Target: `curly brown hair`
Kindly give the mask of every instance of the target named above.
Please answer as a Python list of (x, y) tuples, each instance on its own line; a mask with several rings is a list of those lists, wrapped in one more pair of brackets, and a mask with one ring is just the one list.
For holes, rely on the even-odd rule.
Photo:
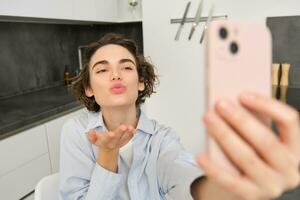
[(112, 44), (119, 45), (125, 48), (132, 54), (135, 59), (137, 66), (138, 77), (140, 82), (144, 82), (146, 88), (142, 91), (138, 91), (138, 97), (136, 101), (136, 106), (138, 106), (145, 102), (146, 97), (150, 97), (151, 93), (155, 93), (154, 89), (156, 84), (158, 81), (157, 75), (155, 73), (154, 66), (146, 60), (146, 58), (142, 54), (138, 54), (137, 46), (134, 41), (126, 38), (122, 35), (114, 33), (108, 33), (103, 36), (99, 41), (91, 43), (87, 47), (83, 64), (83, 69), (78, 76), (72, 79), (73, 91), (75, 96), (77, 100), (84, 104), (89, 111), (98, 112), (101, 108), (96, 101), (94, 96), (90, 97), (87, 97), (84, 90), (90, 87), (90, 78), (89, 71), (90, 61), (95, 52), (100, 48), (106, 45)]

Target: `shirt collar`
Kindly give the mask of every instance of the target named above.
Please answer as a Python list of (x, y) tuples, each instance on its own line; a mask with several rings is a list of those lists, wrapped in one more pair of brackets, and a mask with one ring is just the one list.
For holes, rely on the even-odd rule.
[(89, 111), (88, 114), (88, 123), (86, 129), (86, 133), (88, 133), (90, 129), (94, 129), (99, 128), (101, 127), (106, 129), (103, 121), (102, 113), (101, 111), (99, 112), (95, 112)]
[[(102, 128), (103, 131), (107, 130), (103, 121), (102, 111), (97, 112), (93, 112), (89, 111), (88, 114), (88, 122), (87, 127), (85, 131), (87, 134), (90, 129), (95, 129)], [(137, 116), (139, 116), (139, 118), (137, 126), (137, 130), (139, 130), (141, 131), (152, 135), (154, 132), (154, 124), (139, 107), (137, 110)]]

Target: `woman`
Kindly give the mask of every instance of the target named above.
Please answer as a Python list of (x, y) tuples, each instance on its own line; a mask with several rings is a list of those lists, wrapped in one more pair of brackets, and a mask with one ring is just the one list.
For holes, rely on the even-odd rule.
[[(294, 188), (299, 184), (300, 132), (297, 112), (289, 107), (271, 99), (255, 94), (247, 94), (241, 95), (240, 102), (243, 107), (234, 105), (230, 102), (223, 100), (216, 104), (215, 111), (206, 113), (204, 121), (209, 132), (221, 147), (225, 153), (242, 173), (238, 175), (228, 173), (214, 164), (205, 154), (199, 157), (197, 166), (192, 156), (186, 152), (180, 143), (175, 131), (147, 118), (139, 106), (153, 93), (156, 79), (153, 67), (142, 55), (137, 55), (137, 49), (134, 42), (116, 34), (107, 34), (97, 42), (89, 46), (83, 71), (76, 80), (74, 87), (76, 96), (87, 108), (89, 112), (68, 121), (64, 126), (62, 132), (60, 166), (60, 199), (95, 199), (99, 200), (118, 199), (148, 200), (165, 199), (166, 193), (173, 199), (268, 199), (280, 196), (284, 191)], [(270, 129), (266, 127), (246, 110), (254, 111), (272, 118), (278, 124), (280, 140), (275, 137)]]

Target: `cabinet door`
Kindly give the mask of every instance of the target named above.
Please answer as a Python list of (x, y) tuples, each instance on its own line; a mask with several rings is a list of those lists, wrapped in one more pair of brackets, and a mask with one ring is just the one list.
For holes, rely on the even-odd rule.
[(50, 157), (51, 165), (51, 172), (54, 173), (58, 172), (59, 170), (59, 164), (60, 144), (60, 138), (61, 130), (65, 122), (70, 118), (84, 111), (84, 109), (82, 109), (71, 113), (55, 119), (46, 123), (45, 122), (47, 136), (48, 140), (48, 145)]
[(44, 18), (61, 19), (71, 19), (72, 17), (72, 0), (66, 0), (60, 1), (62, 0), (25, 0), (27, 1), (21, 0), (1, 0), (0, 3), (0, 15), (17, 16)]
[(118, 20), (118, 9), (117, 0), (97, 0), (95, 1), (96, 15), (96, 19), (97, 21), (110, 22), (117, 22)]
[(47, 142), (46, 138), (45, 129), (43, 125), (41, 125), (17, 134), (6, 139), (0, 140), (0, 158), (1, 162), (0, 169), (0, 177), (8, 173), (9, 172), (14, 170), (36, 158), (48, 152), (47, 146)]
[(0, 167), (0, 192), (1, 196), (0, 199), (19, 199), (34, 190), (36, 184), (41, 178), (50, 174), (50, 163), (48, 151), (47, 147), (47, 143), (45, 131), (45, 127), (42, 125), (27, 130), (19, 133), (15, 135), (0, 141), (0, 158), (1, 162)]
[[(0, 15), (8, 16), (29, 17), (39, 18), (60, 19), (66, 19), (87, 21), (110, 22), (117, 22), (121, 20), (118, 16), (118, 11), (121, 10), (121, 17), (125, 19), (130, 19), (134, 18), (132, 14), (128, 12), (128, 1), (124, 0), (126, 3), (127, 8), (123, 6), (125, 4), (119, 0), (25, 0), (0, 0)], [(137, 7), (137, 18), (139, 18), (141, 9), (140, 8), (141, 2)], [(119, 8), (118, 3), (122, 7)]]
[(73, 0), (73, 6), (72, 10), (73, 14), (73, 19), (78, 20), (96, 21), (96, 10), (95, 6), (96, 4), (96, 0)]
[[(59, 19), (72, 19), (72, 1), (74, 0), (43, 0), (47, 6), (44, 6), (43, 9), (44, 11), (48, 11), (47, 14), (47, 16), (44, 15), (44, 17), (48, 18)], [(42, 1), (41, 0), (37, 0), (40, 1)]]
[(47, 153), (29, 162), (15, 170), (12, 171), (4, 176), (0, 177), (0, 189), (1, 199), (6, 200), (13, 200), (20, 199), (34, 190), (36, 185), (40, 179), (50, 174), (50, 169), (49, 154)]

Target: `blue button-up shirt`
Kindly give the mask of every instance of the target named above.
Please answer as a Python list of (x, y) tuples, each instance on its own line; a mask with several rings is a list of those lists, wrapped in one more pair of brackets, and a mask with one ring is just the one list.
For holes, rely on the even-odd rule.
[(87, 137), (88, 130), (95, 129), (98, 131), (106, 131), (101, 112), (85, 112), (67, 121), (62, 129), (61, 142), (60, 167), (60, 179), (59, 196), (60, 200), (116, 200), (120, 199), (145, 200), (158, 200), (165, 199), (166, 194), (175, 200), (181, 200), (192, 199), (190, 192), (190, 185), (194, 180), (202, 175), (202, 173), (196, 164), (193, 156), (185, 151), (178, 137), (173, 129), (160, 125), (157, 121), (148, 119), (143, 111), (138, 110), (140, 114), (137, 127), (137, 131), (132, 140), (132, 162), (130, 166), (125, 161), (125, 155), (121, 151), (118, 161), (118, 172), (114, 173), (107, 170), (100, 166), (96, 161), (99, 150), (97, 146), (90, 143)]

